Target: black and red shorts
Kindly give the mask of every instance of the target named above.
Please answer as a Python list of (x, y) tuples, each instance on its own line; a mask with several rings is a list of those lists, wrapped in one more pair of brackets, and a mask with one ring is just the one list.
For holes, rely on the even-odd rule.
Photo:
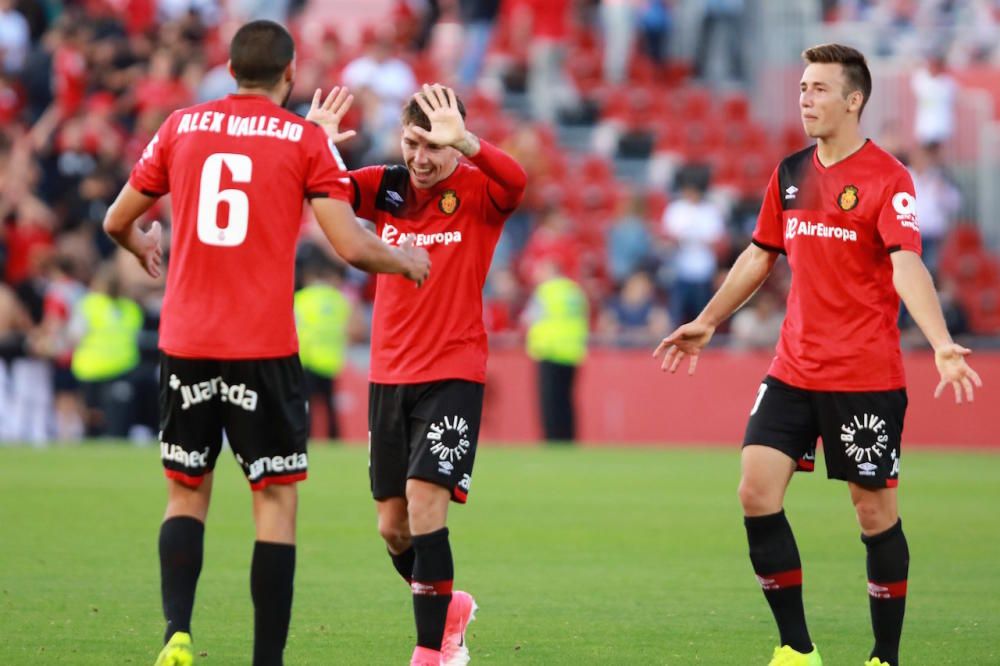
[(838, 392), (806, 390), (789, 385), (768, 375), (759, 387), (746, 430), (743, 445), (763, 445), (780, 450), (796, 461), (798, 471), (813, 471), (817, 439), (822, 438), (828, 478), (850, 481), (866, 487), (894, 487), (898, 485), (903, 424), (907, 403), (906, 389), (868, 392)]
[(224, 433), (253, 490), (258, 490), (275, 483), (293, 483), (306, 478), (308, 463), (306, 449), (309, 423), (300, 362), (297, 355), (271, 359), (237, 360), (194, 359), (175, 357), (162, 353), (161, 358), (159, 398), (161, 458), (167, 476), (193, 487), (201, 483), (204, 475), (212, 470), (221, 451)]
[(414, 477), (450, 489), (453, 501), (465, 503), (469, 494), (482, 412), (484, 384), (462, 380), (443, 380), (417, 384), (369, 384), (369, 472), (373, 497), (378, 500), (393, 497), (405, 497), (407, 480)]

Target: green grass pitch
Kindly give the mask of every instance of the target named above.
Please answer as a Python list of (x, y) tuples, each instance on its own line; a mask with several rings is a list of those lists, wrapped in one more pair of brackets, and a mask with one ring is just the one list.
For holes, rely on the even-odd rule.
[[(532, 449), (485, 446), (479, 452), (469, 506), (452, 508), (451, 525), (458, 586), (475, 593), (481, 608), (468, 636), (474, 664), (764, 665), (777, 639), (770, 614), (751, 572), (735, 489), (738, 475), (737, 448), (640, 450), (623, 448)], [(44, 449), (0, 448), (0, 662), (15, 664), (153, 664), (162, 632), (156, 542), (165, 494), (156, 449), (116, 445)], [(902, 657), (905, 665), (1000, 664), (1000, 454), (910, 451), (903, 458), (901, 508), (913, 558)], [(398, 665), (407, 663), (414, 635), (408, 590), (391, 567), (376, 532), (363, 447), (312, 446), (310, 479), (302, 486), (295, 602), (287, 665)], [(810, 629), (828, 666), (861, 665), (871, 645), (863, 550), (845, 484), (825, 480), (823, 471), (795, 478), (786, 505), (802, 554)], [(249, 664), (251, 625), (248, 574), (253, 539), (248, 488), (227, 452), (219, 463), (194, 620), (195, 642), (203, 665)]]

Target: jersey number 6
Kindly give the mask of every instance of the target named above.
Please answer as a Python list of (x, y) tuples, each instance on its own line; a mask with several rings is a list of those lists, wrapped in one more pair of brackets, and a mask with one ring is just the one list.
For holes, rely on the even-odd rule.
[[(214, 153), (207, 158), (201, 171), (197, 223), (198, 237), (204, 244), (226, 247), (238, 246), (245, 241), (248, 229), (249, 203), (247, 194), (241, 190), (231, 189), (219, 190), (223, 165), (227, 168), (235, 183), (249, 183), (252, 175), (252, 160), (246, 155), (227, 153)], [(225, 227), (219, 226), (218, 213), (221, 202), (228, 204), (228, 222)]]

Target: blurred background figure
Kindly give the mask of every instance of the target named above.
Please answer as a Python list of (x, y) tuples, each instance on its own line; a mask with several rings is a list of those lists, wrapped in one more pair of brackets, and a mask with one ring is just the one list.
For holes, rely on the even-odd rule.
[(671, 45), (671, 34), (674, 23), (674, 9), (672, 0), (644, 0), (640, 4), (640, 8), (638, 16), (638, 32), (643, 53), (655, 63), (662, 66), (669, 57)]
[(603, 72), (605, 81), (612, 84), (619, 84), (626, 80), (627, 68), (631, 57), (636, 35), (639, 0), (600, 0), (600, 15), (603, 28), (604, 46)]
[(299, 343), (299, 353), (304, 373), (311, 423), (311, 436), (315, 438), (335, 440), (340, 438), (341, 431), (336, 409), (337, 377), (344, 366), (351, 330), (353, 308), (342, 290), (347, 268), (324, 256), (317, 250), (302, 261), (301, 276), (302, 288), (295, 293), (294, 307)]
[(694, 62), (694, 76), (704, 82), (711, 78), (712, 58), (717, 49), (722, 51), (725, 60), (722, 80), (732, 81), (741, 85), (745, 80), (743, 42), (745, 0), (704, 0), (702, 13)]
[(417, 83), (411, 66), (397, 55), (396, 32), (392, 24), (382, 23), (363, 32), (362, 41), (365, 45), (364, 53), (347, 64), (342, 73), (343, 83), (349, 87), (354, 95), (363, 117), (361, 130), (368, 142), (368, 148), (363, 159), (366, 164), (397, 162), (401, 159), (398, 137), (399, 116), (404, 103), (417, 89)]
[(463, 50), (458, 75), (459, 86), (466, 90), (472, 90), (478, 81), (493, 33), (495, 24), (500, 10), (501, 0), (459, 0), (460, 15), (464, 26)]
[(143, 323), (143, 311), (135, 301), (122, 293), (120, 277), (114, 264), (109, 262), (101, 266), (91, 282), (89, 292), (79, 302), (70, 325), (71, 334), (76, 342), (71, 364), (73, 375), (82, 387), (86, 411), (85, 425), (87, 437), (128, 437), (131, 426), (138, 422), (137, 378), (134, 372), (140, 363), (139, 336)]
[(576, 438), (576, 422), (574, 400), (574, 387), (578, 369), (586, 357), (589, 322), (589, 310), (587, 298), (577, 283), (561, 274), (558, 265), (552, 261), (543, 261), (537, 265), (535, 275), (536, 286), (524, 316), (528, 326), (527, 339), (527, 353), (537, 364), (539, 406), (544, 439), (549, 442), (573, 442)]
[(633, 274), (626, 279), (621, 291), (611, 297), (602, 311), (598, 329), (603, 339), (622, 346), (635, 347), (647, 347), (658, 342), (671, 331), (671, 322), (665, 308), (658, 302), (654, 280), (648, 273), (640, 271)]
[(916, 198), (917, 217), (921, 232), (922, 254), (925, 263), (933, 275), (937, 273), (939, 252), (944, 239), (956, 220), (962, 205), (961, 193), (944, 168), (940, 159), (940, 143), (930, 142), (916, 146), (910, 160), (910, 170), (914, 183)]
[(663, 216), (663, 231), (669, 241), (677, 246), (672, 263), (672, 278), (670, 282), (670, 319), (675, 322), (690, 321), (698, 315), (707, 303), (712, 294), (713, 282), (718, 265), (718, 246), (726, 240), (726, 228), (721, 212), (716, 204), (705, 197), (704, 185), (695, 176), (682, 174), (680, 181), (679, 196), (666, 207)]
[(914, 70), (911, 79), (911, 85), (916, 101), (914, 136), (919, 145), (933, 148), (943, 146), (953, 135), (955, 130), (958, 83), (948, 71), (944, 54), (937, 51), (927, 58), (926, 63)]
[(780, 298), (769, 289), (762, 289), (733, 316), (730, 326), (730, 339), (732, 348), (744, 350), (770, 350), (776, 346), (784, 318), (783, 305)]

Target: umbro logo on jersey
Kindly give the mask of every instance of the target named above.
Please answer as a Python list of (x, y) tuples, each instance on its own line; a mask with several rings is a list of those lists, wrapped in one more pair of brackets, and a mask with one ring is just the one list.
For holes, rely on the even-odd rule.
[(786, 188), (785, 193), (785, 199), (788, 200), (796, 198), (796, 193), (798, 192), (798, 188), (793, 185)]
[(388, 190), (385, 196), (386, 202), (398, 208), (400, 206), (404, 203), (404, 199), (400, 194), (392, 190)]

